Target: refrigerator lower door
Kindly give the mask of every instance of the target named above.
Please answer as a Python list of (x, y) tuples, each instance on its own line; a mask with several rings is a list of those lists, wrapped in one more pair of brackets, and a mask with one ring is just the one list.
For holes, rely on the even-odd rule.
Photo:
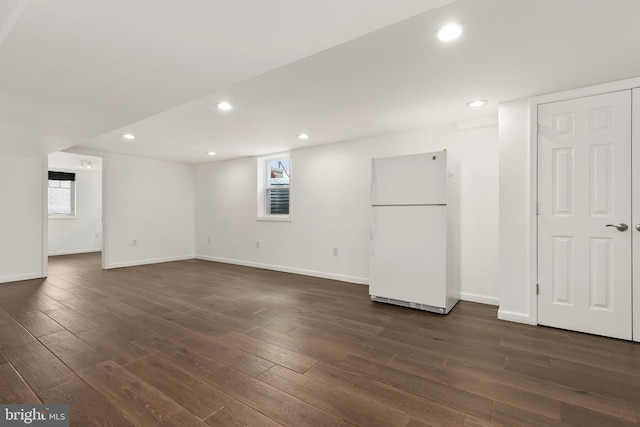
[(374, 300), (419, 308), (432, 311), (443, 312), (446, 305), (446, 228), (447, 206), (377, 206), (373, 207), (371, 236), (372, 242), (370, 260), (370, 283), (369, 292)]

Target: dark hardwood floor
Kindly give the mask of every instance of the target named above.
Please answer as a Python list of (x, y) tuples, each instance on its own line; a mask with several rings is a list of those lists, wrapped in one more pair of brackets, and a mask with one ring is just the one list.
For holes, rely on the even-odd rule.
[(496, 307), (461, 302), (446, 316), (370, 302), (366, 286), (195, 260), (102, 271), (97, 253), (50, 258), (49, 279), (0, 284), (0, 403), (69, 403), (73, 426), (392, 426), (609, 426), (637, 426), (640, 419), (640, 344), (496, 320)]

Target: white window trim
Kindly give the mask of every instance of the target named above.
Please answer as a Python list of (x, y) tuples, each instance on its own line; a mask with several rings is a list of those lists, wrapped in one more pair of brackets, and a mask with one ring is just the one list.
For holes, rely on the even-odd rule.
[[(293, 188), (293, 168), (291, 160), (290, 153), (282, 153), (278, 154), (260, 157), (257, 158), (257, 212), (256, 221), (270, 221), (291, 222), (292, 218), (293, 204), (292, 200)], [(290, 160), (289, 194), (289, 214), (268, 214), (266, 207), (266, 190), (269, 188), (267, 184), (267, 165), (274, 160), (280, 160), (285, 159)]]
[[(53, 220), (78, 220), (77, 190), (77, 181), (72, 181), (71, 190), (72, 188), (71, 195), (71, 202), (73, 213), (71, 214), (62, 213), (60, 214), (52, 214), (48, 213), (48, 219)], [(48, 180), (47, 185), (48, 187)]]

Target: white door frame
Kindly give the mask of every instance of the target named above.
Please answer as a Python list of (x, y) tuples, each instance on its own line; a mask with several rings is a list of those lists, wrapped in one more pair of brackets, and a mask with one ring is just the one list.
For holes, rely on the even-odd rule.
[[(70, 148), (69, 153), (80, 154), (102, 158), (102, 208), (102, 253), (102, 258), (101, 265), (102, 269), (109, 269), (109, 241), (107, 209), (108, 203), (108, 186), (106, 177), (108, 172), (108, 156), (106, 153), (97, 151), (80, 149), (76, 150)], [(48, 213), (48, 155), (44, 155), (42, 168), (43, 172), (43, 194), (42, 198), (43, 202), (42, 211), (42, 276), (43, 278), (48, 276)]]
[(42, 251), (42, 277), (48, 277), (48, 155), (44, 155), (42, 159), (42, 189), (43, 187), (42, 196), (42, 244), (43, 242)]
[[(629, 228), (635, 237), (632, 241), (632, 254), (636, 254), (632, 259), (632, 308), (633, 306), (632, 316), (633, 340), (640, 342), (640, 234), (636, 228), (636, 224), (640, 224), (640, 197), (632, 197), (632, 223)], [(632, 116), (632, 133), (631, 137), (632, 151), (632, 164), (640, 165), (640, 89), (634, 88), (632, 91), (632, 111), (636, 112)], [(632, 170), (632, 192), (635, 187), (637, 194), (640, 194), (640, 166)], [(633, 146), (638, 147), (634, 150)]]
[[(640, 78), (629, 79), (554, 93), (534, 97), (530, 99), (529, 159), (530, 177), (529, 199), (530, 203), (529, 215), (530, 255), (530, 274), (528, 279), (529, 287), (528, 291), (529, 299), (529, 323), (538, 325), (537, 296), (537, 276), (538, 262), (537, 258), (538, 242), (537, 217), (536, 213), (538, 188), (538, 147), (537, 128), (538, 118), (537, 114), (538, 106), (542, 104), (624, 90), (640, 88)], [(633, 318), (634, 325), (639, 325), (638, 319), (640, 315), (640, 298), (636, 297), (640, 294), (640, 280), (638, 284), (634, 283), (632, 292), (634, 296), (633, 312), (636, 314)], [(636, 327), (633, 332), (633, 340), (640, 342), (640, 328)], [(637, 130), (631, 134), (634, 141), (639, 137), (635, 136), (640, 130)], [(633, 220), (640, 223), (640, 218)]]

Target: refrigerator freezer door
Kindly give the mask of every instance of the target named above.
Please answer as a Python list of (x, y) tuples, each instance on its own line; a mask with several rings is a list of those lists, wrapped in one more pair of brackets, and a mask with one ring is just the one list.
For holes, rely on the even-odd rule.
[(446, 191), (447, 169), (446, 152), (436, 152), (421, 154), (373, 159), (372, 164), (372, 176), (371, 205), (432, 205), (447, 204)]
[(446, 307), (446, 224), (447, 206), (382, 206), (373, 208), (372, 241), (372, 253), (370, 259), (370, 295), (438, 307)]

